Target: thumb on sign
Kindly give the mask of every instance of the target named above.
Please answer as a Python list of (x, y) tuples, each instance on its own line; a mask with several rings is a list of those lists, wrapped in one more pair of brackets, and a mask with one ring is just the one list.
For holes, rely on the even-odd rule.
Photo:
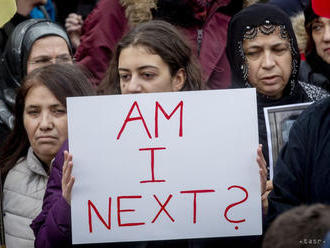
[(16, 1), (14, 0), (1, 0), (0, 3), (0, 28), (13, 17), (17, 9), (16, 6)]

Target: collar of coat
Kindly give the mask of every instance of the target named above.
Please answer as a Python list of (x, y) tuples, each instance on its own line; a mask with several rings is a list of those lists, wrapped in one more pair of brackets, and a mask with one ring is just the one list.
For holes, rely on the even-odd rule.
[[(125, 14), (128, 20), (130, 25), (134, 26), (140, 23), (142, 23), (148, 21), (152, 19), (152, 9), (156, 9), (157, 7), (157, 0), (119, 0), (120, 4), (125, 8)], [(229, 4), (230, 0), (216, 0), (214, 6), (212, 6), (212, 10)], [(250, 2), (255, 2), (258, 0), (244, 0), (244, 5), (246, 6), (250, 4), (252, 3)]]

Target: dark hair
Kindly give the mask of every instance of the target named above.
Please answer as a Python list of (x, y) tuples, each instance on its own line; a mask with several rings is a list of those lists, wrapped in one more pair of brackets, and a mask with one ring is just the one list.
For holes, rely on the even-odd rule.
[(310, 0), (304, 10), (305, 22), (305, 28), (307, 35), (307, 39), (306, 52), (305, 50), (306, 55), (310, 54), (314, 49), (315, 51), (315, 45), (314, 41), (312, 37), (312, 25), (315, 19), (318, 19), (320, 16), (317, 15), (314, 11), (312, 7), (312, 3)]
[(120, 80), (118, 70), (118, 62), (121, 51), (130, 46), (140, 46), (145, 48), (152, 53), (159, 55), (162, 59), (169, 67), (171, 75), (174, 76), (179, 69), (184, 69), (186, 77), (185, 83), (181, 90), (197, 90), (201, 88), (201, 73), (192, 51), (190, 47), (174, 26), (164, 21), (151, 21), (139, 25), (134, 28), (119, 41), (115, 50), (107, 72), (105, 77), (101, 83), (98, 92), (102, 94), (121, 94), (120, 85)]
[[(330, 229), (330, 207), (322, 204), (317, 204), (309, 206), (303, 205), (292, 209), (281, 214), (271, 225), (265, 235), (262, 248), (284, 248), (288, 247), (292, 248), (297, 247), (321, 247), (326, 234)], [(307, 244), (303, 243), (307, 240)], [(314, 241), (318, 241), (316, 245)]]
[(25, 99), (30, 89), (38, 85), (43, 85), (47, 87), (61, 103), (62, 105), (66, 107), (66, 97), (94, 95), (94, 90), (84, 73), (77, 66), (68, 64), (53, 64), (33, 70), (24, 80), (21, 87), (20, 87), (16, 96), (16, 101), (14, 111), (15, 120), (14, 123), (14, 128), (0, 150), (1, 176), (2, 182), (3, 182), (9, 170), (14, 167), (20, 157), (25, 157), (30, 146), (27, 134), (23, 124), (23, 116), (25, 104)]

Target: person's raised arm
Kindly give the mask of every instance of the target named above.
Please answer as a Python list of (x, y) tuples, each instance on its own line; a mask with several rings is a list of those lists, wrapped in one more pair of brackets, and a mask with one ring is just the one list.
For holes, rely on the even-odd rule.
[[(69, 204), (71, 197), (71, 192), (74, 180), (71, 180), (72, 162), (72, 156), (67, 152), (68, 148), (68, 144), (66, 141), (57, 154), (52, 164), (52, 167), (43, 203), (42, 211), (32, 222), (31, 227), (33, 230), (36, 238), (35, 243), (35, 248), (71, 247), (71, 209)], [(65, 174), (64, 178), (62, 181), (62, 173)], [(62, 192), (62, 182), (63, 186), (65, 193)]]

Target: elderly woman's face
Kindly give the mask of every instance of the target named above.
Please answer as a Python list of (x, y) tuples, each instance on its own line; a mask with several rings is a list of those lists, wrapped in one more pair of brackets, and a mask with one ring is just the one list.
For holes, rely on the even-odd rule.
[(53, 63), (72, 63), (72, 58), (70, 54), (68, 46), (65, 40), (58, 36), (47, 36), (37, 40), (33, 43), (27, 63), (27, 75), (33, 70)]
[(316, 47), (316, 51), (319, 56), (327, 63), (330, 64), (330, 19), (328, 18), (320, 17), (316, 19), (315, 19), (312, 24), (312, 37), (314, 41)]
[(41, 84), (41, 85), (32, 86), (25, 98), (25, 103), (23, 117), (24, 126), (31, 146), (36, 155), (45, 163), (49, 165), (51, 161), (63, 143), (67, 138), (67, 116), (66, 109), (56, 98), (48, 88)]
[(260, 32), (258, 34), (255, 38), (250, 40), (248, 39), (243, 41), (243, 48), (248, 68), (248, 80), (251, 85), (256, 88), (258, 92), (276, 99), (281, 97), (290, 77), (292, 70), (292, 58), (289, 41), (280, 37), (280, 31), (278, 27), (273, 33), (267, 35)]

